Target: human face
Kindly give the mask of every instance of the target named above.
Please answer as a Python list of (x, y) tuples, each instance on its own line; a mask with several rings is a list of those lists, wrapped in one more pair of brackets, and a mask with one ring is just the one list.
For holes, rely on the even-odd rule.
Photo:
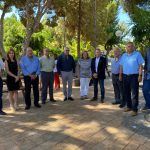
[(126, 46), (127, 53), (132, 53), (133, 52), (135, 48), (133, 44), (134, 43), (128, 43)]
[(87, 52), (83, 52), (83, 59), (87, 59), (88, 57), (88, 53)]
[(15, 55), (13, 51), (10, 51), (9, 54), (9, 58), (12, 59), (14, 58), (14, 54)]
[(29, 57), (33, 57), (33, 50), (30, 48), (28, 48), (27, 51), (27, 56)]
[(114, 56), (115, 58), (119, 58), (120, 56), (120, 50), (118, 49), (114, 49)]
[(49, 50), (47, 49), (44, 50), (44, 55), (48, 57), (49, 55)]
[(95, 50), (95, 55), (97, 58), (100, 57), (101, 51), (99, 50)]
[(70, 48), (65, 48), (64, 50), (64, 54), (67, 55), (69, 55), (70, 50), (68, 49)]

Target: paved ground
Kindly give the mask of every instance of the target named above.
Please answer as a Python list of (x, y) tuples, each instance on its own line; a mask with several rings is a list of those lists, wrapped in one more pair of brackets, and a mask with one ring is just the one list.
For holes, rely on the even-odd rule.
[[(8, 107), (8, 101), (6, 95), (4, 95), (5, 103), (5, 111), (9, 114), (4, 117), (0, 117), (0, 150), (122, 150), (150, 150), (150, 123), (145, 121), (142, 112), (136, 117), (131, 117), (129, 113), (125, 113), (120, 109), (116, 106), (112, 106), (111, 102), (113, 98), (113, 93), (111, 83), (108, 79), (107, 81), (106, 88), (106, 102), (102, 104), (98, 102), (91, 102), (88, 100), (83, 101), (79, 100), (79, 88), (74, 87), (73, 92), (74, 97), (76, 101), (70, 102), (72, 101), (64, 102), (62, 101), (63, 97), (61, 91), (55, 92), (55, 97), (58, 101), (57, 103), (53, 104), (49, 102), (40, 109), (32, 108), (31, 110), (27, 111), (24, 110), (24, 102), (23, 104), (21, 93), (20, 94), (20, 110), (15, 113), (11, 113)], [(93, 90), (91, 86), (90, 91), (90, 97), (92, 97)], [(140, 96), (141, 103), (143, 103), (142, 97)]]

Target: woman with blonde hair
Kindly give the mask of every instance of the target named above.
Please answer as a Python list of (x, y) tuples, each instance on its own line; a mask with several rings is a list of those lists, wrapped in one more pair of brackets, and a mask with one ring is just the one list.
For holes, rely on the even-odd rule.
[(88, 97), (89, 83), (91, 76), (91, 58), (90, 60), (89, 55), (87, 51), (83, 51), (82, 54), (81, 59), (78, 60), (79, 71), (80, 83), (80, 92), (81, 100), (89, 98)]

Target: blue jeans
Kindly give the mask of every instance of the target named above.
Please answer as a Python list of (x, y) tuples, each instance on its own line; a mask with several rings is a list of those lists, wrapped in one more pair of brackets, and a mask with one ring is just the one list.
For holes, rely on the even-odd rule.
[(138, 111), (138, 107), (139, 99), (138, 101), (139, 95), (139, 85), (138, 78), (138, 74), (130, 75), (129, 76), (124, 74), (123, 77), (123, 93), (125, 101), (126, 103), (127, 101), (127, 107), (132, 109), (132, 110), (136, 112)]
[(0, 111), (2, 111), (2, 106), (3, 108), (2, 101), (2, 96), (3, 84), (2, 78), (0, 76)]
[(104, 99), (105, 97), (105, 92), (104, 83), (104, 79), (100, 79), (96, 78), (96, 80), (94, 77), (93, 81), (94, 85), (94, 98), (97, 98), (98, 96), (98, 83), (99, 83), (101, 91), (101, 99)]
[(143, 92), (143, 93), (146, 104), (145, 103), (146, 108), (150, 109), (150, 80), (148, 80), (144, 79), (143, 84), (143, 90), (142, 88)]

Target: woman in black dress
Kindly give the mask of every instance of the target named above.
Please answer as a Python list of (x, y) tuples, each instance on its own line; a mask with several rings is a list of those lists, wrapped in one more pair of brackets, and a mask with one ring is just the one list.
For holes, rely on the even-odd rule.
[(9, 93), (9, 96), (10, 108), (14, 111), (18, 109), (18, 96), (19, 84), (20, 78), (18, 74), (18, 64), (16, 59), (14, 50), (12, 49), (11, 48), (7, 54), (6, 67), (7, 74), (7, 78), (6, 81)]

